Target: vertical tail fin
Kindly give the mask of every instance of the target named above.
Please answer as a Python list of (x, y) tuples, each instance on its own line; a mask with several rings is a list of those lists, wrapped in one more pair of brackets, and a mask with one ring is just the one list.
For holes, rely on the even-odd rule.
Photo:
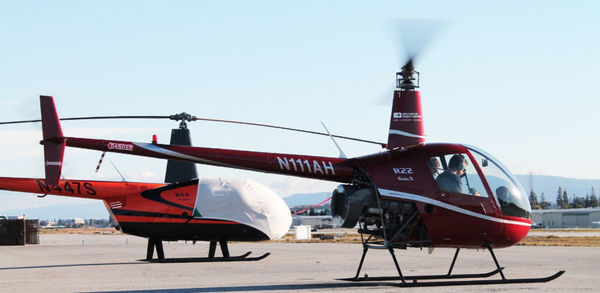
[(425, 142), (423, 119), (421, 105), (420, 92), (412, 90), (396, 90), (394, 94), (389, 133), (388, 140), (388, 149), (426, 143)]
[(42, 122), (43, 138), (41, 142), (44, 147), (44, 156), (46, 180), (46, 184), (51, 185), (57, 185), (60, 178), (62, 167), (65, 143), (60, 123), (54, 103), (53, 97), (49, 96), (40, 96), (40, 105)]
[[(192, 162), (188, 162), (172, 160), (168, 160), (167, 165), (165, 177), (165, 183), (174, 183), (187, 181), (193, 179), (198, 178), (196, 167), (196, 164)], [(185, 128), (179, 128), (177, 129), (172, 129), (170, 143), (172, 145), (192, 146), (191, 140), (190, 133), (189, 129)]]

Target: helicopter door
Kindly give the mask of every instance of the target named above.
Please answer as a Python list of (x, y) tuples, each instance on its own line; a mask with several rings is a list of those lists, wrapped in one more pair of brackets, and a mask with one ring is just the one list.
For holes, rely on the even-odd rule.
[(472, 243), (489, 241), (489, 237), (499, 233), (502, 229), (502, 225), (488, 219), (497, 217), (498, 211), (494, 202), (494, 197), (489, 195), (487, 186), (478, 171), (479, 167), (472, 159), (469, 153), (455, 153), (443, 154), (435, 157), (440, 163), (441, 168), (434, 177), (440, 193), (440, 201), (448, 205), (444, 209), (440, 209), (440, 216), (445, 219), (444, 223), (444, 229), (438, 231), (438, 237), (446, 241), (453, 241), (460, 239)]

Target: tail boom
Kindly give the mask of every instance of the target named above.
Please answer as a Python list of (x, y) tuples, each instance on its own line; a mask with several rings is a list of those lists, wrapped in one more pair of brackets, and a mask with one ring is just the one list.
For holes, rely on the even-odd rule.
[(166, 184), (160, 183), (144, 183), (122, 182), (84, 180), (60, 180), (54, 185), (47, 184), (46, 180), (39, 178), (24, 178), (0, 177), (0, 189), (21, 192), (43, 194), (47, 194), (72, 197), (96, 199), (105, 199), (113, 197), (139, 193), (143, 191), (163, 186)]
[(188, 161), (203, 164), (271, 173), (339, 182), (352, 182), (354, 170), (351, 160), (338, 158), (259, 152), (185, 146), (178, 146), (136, 142), (66, 137), (65, 141), (67, 146), (133, 155), (173, 160)]

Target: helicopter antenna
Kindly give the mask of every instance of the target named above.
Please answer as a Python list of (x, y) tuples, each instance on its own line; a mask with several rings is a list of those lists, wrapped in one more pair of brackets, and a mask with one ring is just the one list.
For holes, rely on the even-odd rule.
[(335, 145), (338, 150), (339, 150), (340, 154), (339, 153), (339, 158), (343, 158), (346, 159), (347, 157), (342, 150), (334, 138), (329, 131), (325, 125), (323, 121), (321, 121), (322, 126), (324, 127), (327, 133)]
[(118, 169), (115, 164), (111, 161), (110, 162), (114, 168), (120, 176), (122, 178), (122, 182), (128, 182), (122, 174)]

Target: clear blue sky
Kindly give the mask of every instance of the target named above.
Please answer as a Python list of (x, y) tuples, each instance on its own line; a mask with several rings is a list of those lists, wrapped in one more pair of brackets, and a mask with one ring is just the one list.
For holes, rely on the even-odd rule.
[[(443, 19), (447, 25), (419, 59), (416, 67), (420, 71), (427, 142), (460, 142), (476, 145), (499, 157), (514, 172), (598, 179), (599, 154), (599, 79), (600, 5), (593, 1), (500, 1), (493, 3), (477, 1), (71, 1), (5, 1), (0, 4), (0, 121), (39, 118), (39, 94), (54, 95), (60, 116), (107, 115), (167, 115), (185, 111), (203, 117), (270, 123), (321, 131), (321, 119), (336, 134), (386, 141), (390, 107), (377, 104), (384, 97), (391, 100), (394, 77), (403, 54), (389, 25), (393, 19)], [(190, 126), (195, 145), (214, 147), (337, 156), (337, 151), (328, 139), (253, 128), (196, 122)], [(43, 177), (39, 125), (0, 127), (0, 176)], [(146, 141), (155, 133), (166, 143), (175, 122), (122, 121), (97, 122), (64, 122), (64, 135)], [(331, 190), (336, 184), (197, 165), (200, 176), (245, 177), (267, 184), (284, 196), (296, 193)], [(119, 179), (110, 164), (104, 164), (99, 175), (93, 172), (100, 154), (94, 151), (67, 149), (64, 172), (66, 178)], [(162, 181), (165, 161), (108, 154), (107, 160), (112, 160), (129, 180)], [(52, 198), (40, 200), (4, 193), (0, 208), (51, 204), (73, 200)], [(379, 151), (376, 146), (339, 141), (347, 155), (356, 156)]]

